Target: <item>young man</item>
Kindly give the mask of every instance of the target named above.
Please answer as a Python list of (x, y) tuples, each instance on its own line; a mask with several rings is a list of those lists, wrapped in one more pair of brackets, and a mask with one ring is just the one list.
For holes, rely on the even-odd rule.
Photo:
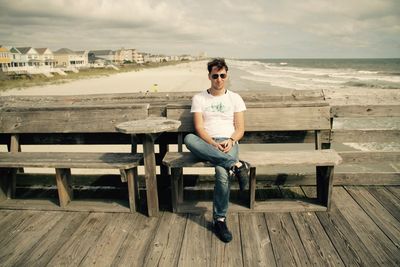
[(225, 242), (230, 242), (232, 239), (232, 233), (227, 229), (226, 218), (226, 214), (228, 207), (230, 191), (230, 178), (231, 174), (236, 176), (239, 182), (240, 190), (244, 190), (248, 183), (249, 175), (249, 164), (243, 161), (238, 161), (238, 142), (244, 135), (244, 112), (246, 107), (241, 96), (225, 88), (225, 83), (228, 77), (228, 67), (223, 59), (214, 59), (208, 63), (208, 77), (211, 82), (211, 87), (204, 91), (195, 95), (192, 100), (191, 112), (193, 113), (194, 125), (197, 135), (193, 134), (188, 134), (184, 141), (188, 149), (196, 156), (204, 160), (208, 160), (215, 165), (215, 183), (213, 203), (213, 223), (215, 232), (220, 239)]

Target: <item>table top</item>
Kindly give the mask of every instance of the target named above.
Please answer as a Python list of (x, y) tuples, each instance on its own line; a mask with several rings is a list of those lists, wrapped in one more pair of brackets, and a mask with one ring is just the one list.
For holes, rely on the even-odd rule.
[(131, 134), (145, 134), (158, 133), (170, 131), (175, 130), (179, 128), (181, 124), (181, 122), (177, 120), (168, 119), (164, 117), (151, 117), (141, 120), (128, 121), (121, 123), (116, 126), (116, 130), (122, 133)]

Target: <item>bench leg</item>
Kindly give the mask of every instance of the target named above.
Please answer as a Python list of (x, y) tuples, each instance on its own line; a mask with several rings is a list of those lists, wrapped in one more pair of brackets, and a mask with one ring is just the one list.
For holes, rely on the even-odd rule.
[(182, 168), (171, 168), (171, 199), (172, 209), (174, 213), (178, 212), (178, 205), (182, 203), (183, 201), (183, 172)]
[(66, 207), (69, 202), (73, 199), (73, 193), (71, 183), (71, 173), (70, 169), (66, 168), (57, 168), (56, 171), (56, 178), (58, 193), (59, 197), (60, 205), (62, 208)]
[(16, 181), (17, 169), (13, 168), (0, 168), (0, 200), (10, 199), (15, 197)]
[(256, 182), (256, 169), (255, 167), (251, 167), (250, 170), (250, 175), (249, 180), (250, 178), (249, 187), (249, 207), (250, 209), (254, 209), (255, 201)]
[(327, 207), (327, 211), (330, 211), (332, 190), (333, 182), (334, 166), (318, 166), (316, 167), (317, 187), (317, 198), (319, 202), (320, 203)]
[(127, 178), (128, 194), (129, 198), (129, 205), (131, 213), (136, 212), (136, 196), (137, 190), (138, 190), (136, 181), (137, 176), (135, 176), (135, 168), (130, 168), (132, 169), (125, 170), (121, 170), (121, 172), (125, 173), (125, 177)]

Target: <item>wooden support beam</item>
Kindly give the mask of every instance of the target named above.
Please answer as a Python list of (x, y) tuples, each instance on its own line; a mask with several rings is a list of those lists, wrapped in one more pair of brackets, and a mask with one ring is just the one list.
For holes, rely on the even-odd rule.
[(120, 170), (125, 173), (127, 180), (128, 193), (129, 201), (129, 205), (131, 213), (136, 212), (136, 200), (137, 202), (136, 194), (137, 196), (136, 192), (138, 192), (137, 183), (136, 184), (137, 177), (134, 173), (134, 168), (130, 168), (132, 169), (124, 170)]
[(334, 167), (332, 166), (317, 166), (316, 168), (317, 174), (316, 172), (317, 186), (317, 196), (319, 203), (327, 207), (328, 212), (329, 211), (331, 203), (332, 187), (333, 183), (333, 179)]
[(254, 209), (255, 201), (256, 182), (256, 168), (252, 167), (250, 169), (250, 174), (249, 179), (250, 177), (249, 190), (249, 207), (250, 209)]
[(156, 170), (155, 168), (156, 164), (154, 150), (154, 140), (152, 136), (147, 134), (143, 134), (142, 137), (144, 157), (145, 176), (146, 188), (147, 202), (148, 212), (148, 216), (157, 216), (159, 211), (158, 204), (158, 195), (156, 175)]
[(71, 182), (71, 173), (70, 169), (64, 168), (56, 168), (56, 178), (58, 193), (59, 197), (60, 205), (63, 208), (67, 206), (69, 202), (73, 199), (73, 194)]
[(183, 179), (182, 175), (183, 171), (182, 168), (171, 168), (171, 203), (173, 212), (177, 212), (178, 211), (178, 207), (183, 201)]

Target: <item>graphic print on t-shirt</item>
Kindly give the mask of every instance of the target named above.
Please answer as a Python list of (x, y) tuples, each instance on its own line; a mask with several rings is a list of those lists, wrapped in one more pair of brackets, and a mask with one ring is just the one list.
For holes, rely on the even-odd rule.
[(205, 111), (208, 112), (216, 112), (225, 113), (230, 111), (231, 109), (231, 107), (230, 106), (226, 106), (221, 102), (217, 102), (213, 103), (209, 106), (205, 108)]

